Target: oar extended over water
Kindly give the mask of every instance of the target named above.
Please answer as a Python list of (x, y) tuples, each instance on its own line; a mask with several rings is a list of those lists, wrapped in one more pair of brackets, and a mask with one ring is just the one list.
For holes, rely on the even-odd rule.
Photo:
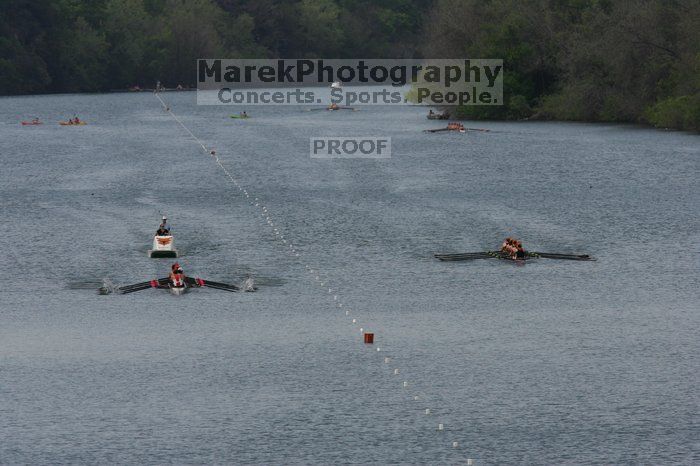
[(506, 258), (506, 255), (498, 251), (486, 251), (482, 252), (463, 253), (443, 254), (439, 253), (433, 255), (441, 261), (460, 261), (481, 259), (500, 258)]
[(576, 255), (570, 254), (551, 253), (537, 252), (528, 252), (527, 254), (533, 257), (538, 257), (551, 259), (570, 260), (591, 261), (595, 259), (587, 254)]
[[(148, 281), (118, 287), (115, 291), (121, 294), (126, 294), (145, 290), (153, 288), (162, 289), (171, 289), (172, 287), (169, 278), (165, 277)], [(185, 286), (179, 288), (196, 288), (207, 287), (219, 290), (232, 292), (241, 291), (240, 287), (236, 285), (206, 280), (200, 278), (190, 277), (184, 277)], [(252, 285), (245, 287), (244, 291), (254, 291), (258, 289)], [(100, 289), (100, 294), (109, 294), (110, 291), (104, 287)]]
[(116, 291), (122, 294), (132, 293), (133, 292), (140, 291), (152, 288), (156, 288), (167, 287), (169, 279), (167, 277), (165, 278), (155, 279), (150, 281), (137, 283), (130, 285), (126, 285), (118, 287)]
[(215, 282), (207, 280), (198, 279), (199, 285), (220, 290), (234, 292), (240, 291), (240, 288), (238, 286), (219, 282)]

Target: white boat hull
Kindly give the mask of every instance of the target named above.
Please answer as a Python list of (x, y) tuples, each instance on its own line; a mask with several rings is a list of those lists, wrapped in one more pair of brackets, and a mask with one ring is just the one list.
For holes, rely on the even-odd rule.
[(153, 239), (153, 249), (148, 250), (148, 256), (151, 258), (178, 258), (178, 253), (174, 246), (174, 239), (171, 234), (166, 236), (155, 236)]
[(188, 291), (188, 287), (185, 286), (181, 287), (176, 287), (170, 286), (169, 289), (170, 293), (177, 296), (184, 294)]

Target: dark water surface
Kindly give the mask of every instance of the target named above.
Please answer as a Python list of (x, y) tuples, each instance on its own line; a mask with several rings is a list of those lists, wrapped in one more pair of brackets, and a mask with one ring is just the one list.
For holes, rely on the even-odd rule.
[[(358, 112), (306, 112), (297, 107), (249, 108), (250, 121), (229, 120), (230, 108), (196, 106), (194, 93), (164, 95), (185, 124), (217, 152), (240, 182), (266, 205), (281, 232), (299, 248), (301, 259), (289, 254), (260, 215), (149, 94), (74, 95), (0, 99), (0, 432), (0, 463), (94, 463), (457, 464), (473, 457), (475, 464), (634, 463), (700, 463), (698, 396), (700, 141), (697, 136), (625, 126), (549, 123), (469, 123), (493, 130), (489, 133), (424, 135), (420, 130), (444, 124), (425, 120), (423, 108), (364, 108)], [(204, 288), (178, 298), (153, 289), (129, 295), (99, 296), (95, 291), (104, 278), (121, 285), (165, 275), (169, 262), (145, 257), (162, 213), (170, 217), (185, 270), (191, 275), (235, 283), (253, 275), (260, 291), (232, 294)], [(441, 264), (431, 253), (491, 250), (507, 235), (518, 236), (532, 250), (592, 254), (597, 262), (532, 261), (521, 267), (496, 260)], [(391, 136), (394, 156), (388, 160), (319, 160), (308, 157), (311, 136)], [(338, 293), (343, 310), (303, 266), (310, 263)], [(83, 127), (60, 127), (54, 123), (77, 113), (90, 124)], [(358, 324), (376, 333), (375, 346), (362, 345)], [(22, 128), (17, 122), (37, 115), (50, 124)], [(360, 321), (353, 326), (344, 308)]]

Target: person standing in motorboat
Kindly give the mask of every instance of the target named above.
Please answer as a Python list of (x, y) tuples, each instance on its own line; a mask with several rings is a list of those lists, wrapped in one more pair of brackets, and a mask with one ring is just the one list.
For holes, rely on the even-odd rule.
[(170, 226), (167, 222), (167, 218), (163, 215), (162, 221), (156, 233), (156, 236), (169, 236), (170, 234)]

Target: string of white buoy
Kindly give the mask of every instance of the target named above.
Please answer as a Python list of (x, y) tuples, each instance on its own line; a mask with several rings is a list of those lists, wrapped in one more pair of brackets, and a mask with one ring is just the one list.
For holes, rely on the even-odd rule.
[[(300, 252), (292, 241), (286, 237), (273, 219), (269, 209), (262, 201), (247, 190), (225, 166), (215, 150), (208, 148), (205, 143), (192, 132), (161, 98), (160, 93), (153, 94), (158, 98), (163, 108), (194, 141), (201, 147), (205, 154), (209, 155), (222, 170), (226, 176), (245, 198), (251, 206), (259, 210), (260, 215), (271, 229), (274, 236), (283, 246), (285, 250), (298, 260), (312, 277), (312, 282), (318, 284), (331, 296), (336, 307), (343, 310), (345, 314), (363, 337), (365, 342), (373, 344), (374, 334), (366, 331), (365, 326), (359, 322), (353, 311), (345, 307), (337, 291), (329, 283), (328, 279), (324, 279), (317, 267), (305, 263)], [(405, 391), (408, 398), (417, 403), (423, 403), (425, 397), (420, 393), (413, 390), (413, 385), (407, 380), (402, 380), (400, 386)], [(382, 354), (383, 364), (393, 368), (392, 372), (395, 377), (401, 375), (401, 368), (397, 367), (392, 357), (383, 355), (383, 349), (378, 346), (375, 351)], [(437, 432), (444, 433), (446, 429), (444, 422), (438, 422), (434, 420), (432, 424)], [(431, 408), (424, 408), (420, 411), (424, 417), (431, 419), (433, 415)], [(459, 442), (454, 440), (450, 442), (452, 448), (456, 449), (460, 446)], [(473, 464), (473, 459), (467, 459), (467, 464)]]

